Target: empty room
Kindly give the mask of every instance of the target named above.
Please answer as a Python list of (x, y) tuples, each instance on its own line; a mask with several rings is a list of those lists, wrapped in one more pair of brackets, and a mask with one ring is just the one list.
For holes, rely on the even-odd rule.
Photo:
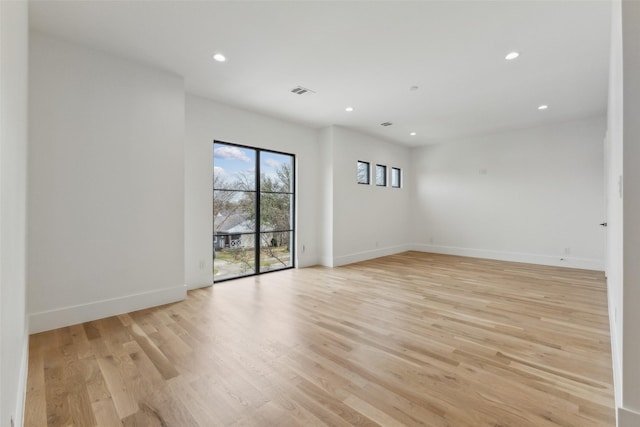
[(640, 427), (640, 96), (640, 2), (628, 0), (562, 1), (86, 1), (0, 0), (0, 426), (427, 426), (434, 427), (519, 426)]

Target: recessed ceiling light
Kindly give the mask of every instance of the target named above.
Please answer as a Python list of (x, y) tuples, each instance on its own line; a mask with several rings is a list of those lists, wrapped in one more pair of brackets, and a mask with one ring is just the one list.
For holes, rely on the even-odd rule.
[(224, 62), (226, 61), (226, 57), (222, 54), (221, 53), (217, 53), (213, 55), (213, 59), (219, 62)]
[(548, 105), (540, 105), (539, 107), (538, 105), (538, 110), (544, 110), (548, 109)]
[(352, 107), (347, 107), (346, 106), (345, 111), (350, 112), (354, 111), (354, 108)]
[(412, 86), (410, 86), (409, 89), (411, 91), (416, 91), (420, 88), (418, 86), (414, 85)]
[(506, 61), (507, 60), (511, 60), (515, 59), (519, 57), (519, 53), (514, 51), (509, 53), (505, 56)]
[(416, 132), (412, 132), (411, 131), (410, 136), (415, 136), (418, 134)]

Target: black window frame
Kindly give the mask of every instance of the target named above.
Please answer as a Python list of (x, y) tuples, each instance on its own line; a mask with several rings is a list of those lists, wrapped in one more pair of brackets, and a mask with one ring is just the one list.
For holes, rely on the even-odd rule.
[[(387, 177), (387, 166), (382, 164), (376, 164), (375, 177), (375, 185), (379, 187), (387, 187), (388, 178)], [(378, 168), (383, 168), (384, 172), (383, 177), (383, 183), (381, 184), (378, 183)]]
[[(366, 161), (358, 160), (357, 163), (357, 168), (356, 173), (357, 183), (363, 185), (370, 185), (371, 183), (371, 163)], [(366, 177), (366, 182), (364, 182), (360, 181), (360, 165), (362, 164), (366, 165), (367, 170)]]
[[(401, 168), (393, 167), (391, 167), (391, 179), (390, 186), (393, 188), (402, 188), (402, 172)], [(394, 172), (397, 171), (398, 182), (397, 186), (393, 184), (393, 180)]]
[[(255, 217), (255, 229), (253, 233), (239, 233), (240, 235), (249, 234), (255, 234), (255, 241), (254, 246), (255, 250), (254, 273), (240, 276), (229, 277), (216, 280), (214, 275), (213, 280), (214, 284), (227, 281), (292, 269), (296, 267), (296, 204), (296, 154), (239, 144), (218, 140), (213, 140), (213, 147), (216, 143), (255, 151), (256, 155), (255, 160), (255, 179), (256, 185), (255, 190), (247, 192), (254, 192), (256, 196), (255, 201), (256, 216)], [(271, 230), (268, 232), (290, 232), (290, 240), (291, 265), (286, 267), (273, 270), (260, 271), (261, 235), (263, 232), (260, 225), (261, 197), (261, 183), (260, 176), (261, 158), (260, 154), (264, 152), (288, 156), (292, 156), (292, 180), (290, 192), (278, 192), (278, 194), (289, 194), (292, 200), (291, 207), (291, 220), (290, 218), (291, 229), (287, 230)], [(229, 191), (242, 191), (240, 190), (216, 189), (213, 185), (212, 180), (213, 194), (216, 190)], [(212, 247), (212, 255), (215, 259), (214, 253), (216, 247)], [(213, 234), (215, 239), (215, 228)]]

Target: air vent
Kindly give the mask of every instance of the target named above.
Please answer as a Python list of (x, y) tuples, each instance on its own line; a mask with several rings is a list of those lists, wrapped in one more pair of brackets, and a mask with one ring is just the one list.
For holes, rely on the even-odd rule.
[(394, 123), (390, 122), (385, 122), (381, 123), (381, 126), (388, 127), (386, 126), (390, 126)]
[(310, 89), (302, 87), (303, 86), (298, 86), (292, 89), (291, 88), (291, 92), (298, 95), (311, 94), (315, 94), (316, 92)]

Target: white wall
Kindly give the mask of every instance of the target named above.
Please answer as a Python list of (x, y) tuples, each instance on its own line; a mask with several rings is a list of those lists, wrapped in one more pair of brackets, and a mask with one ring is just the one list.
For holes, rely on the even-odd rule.
[(28, 306), (31, 332), (49, 329), (182, 299), (185, 295), (184, 270), (184, 91), (182, 78), (144, 65), (50, 38), (33, 32), (30, 41), (29, 106), (30, 142), (28, 164), (28, 251), (27, 264)]
[(623, 147), (622, 143), (623, 133), (623, 112), (622, 37), (621, 5), (619, 1), (613, 1), (609, 83), (607, 125), (607, 143), (605, 151), (605, 160), (606, 168), (605, 173), (607, 218), (606, 267), (612, 347), (612, 355), (616, 404), (619, 408), (622, 404), (622, 359), (622, 325), (623, 303), (623, 205), (622, 201)]
[[(332, 126), (332, 133), (333, 202), (332, 247), (333, 265), (337, 266), (409, 250), (407, 243), (410, 229), (408, 218), (411, 187), (407, 182), (399, 189), (390, 187), (390, 176), (387, 187), (379, 187), (375, 185), (375, 164), (387, 165), (388, 177), (392, 166), (400, 168), (406, 176), (409, 165), (410, 149), (337, 126)], [(372, 185), (357, 184), (357, 160), (370, 162), (372, 173)]]
[(640, 321), (640, 237), (640, 170), (638, 166), (640, 159), (640, 125), (637, 120), (640, 114), (640, 3), (633, 1), (612, 1), (612, 28), (607, 128), (608, 144), (605, 157), (607, 161), (607, 210), (609, 226), (607, 236), (607, 276), (617, 414), (618, 427), (635, 427), (640, 425), (640, 334), (638, 328)]
[(296, 266), (303, 267), (319, 263), (330, 266), (339, 265), (407, 250), (406, 240), (408, 235), (407, 212), (410, 191), (356, 184), (356, 160), (366, 160), (406, 169), (409, 163), (409, 149), (392, 144), (335, 126), (317, 130), (234, 108), (195, 95), (187, 95), (186, 108), (186, 152), (185, 259), (187, 283), (190, 288), (212, 285), (211, 235), (212, 231), (212, 140), (217, 140), (296, 154), (297, 207)]
[(320, 216), (318, 223), (319, 252), (320, 256), (319, 263), (323, 265), (333, 267), (333, 232), (334, 210), (334, 199), (333, 195), (334, 187), (333, 142), (334, 127), (328, 127), (321, 130), (319, 139), (320, 149), (319, 167), (320, 179), (320, 194), (319, 192), (320, 206), (319, 208)]
[(414, 213), (412, 238), (417, 250), (580, 268), (603, 269), (605, 231), (598, 224), (604, 220), (603, 155), (604, 119), (599, 117), (525, 130), (467, 139), (415, 149), (412, 154), (412, 167), (415, 178), (415, 196), (412, 209)]
[(622, 397), (623, 409), (620, 413), (620, 426), (624, 427), (640, 425), (640, 335), (638, 327), (640, 322), (640, 162), (640, 1), (623, 1), (622, 5), (623, 87), (623, 144), (624, 198), (623, 206), (624, 230), (623, 255), (623, 292), (622, 363), (623, 390)]
[(27, 125), (28, 24), (27, 1), (16, 2), (0, 1), (0, 426), (10, 426), (12, 418), (17, 425), (22, 425), (22, 417), (27, 368), (28, 340), (25, 311), (25, 237), (26, 191)]
[[(296, 155), (296, 195), (297, 199), (296, 214), (296, 266), (303, 267), (316, 264), (318, 260), (318, 225), (320, 205), (319, 156), (318, 131), (302, 126), (231, 107), (198, 96), (186, 95), (186, 191), (185, 210), (186, 230), (184, 246), (187, 284), (191, 288), (212, 285), (212, 215), (213, 139), (254, 147), (275, 150)], [(199, 268), (202, 260), (205, 264), (204, 268)]]

